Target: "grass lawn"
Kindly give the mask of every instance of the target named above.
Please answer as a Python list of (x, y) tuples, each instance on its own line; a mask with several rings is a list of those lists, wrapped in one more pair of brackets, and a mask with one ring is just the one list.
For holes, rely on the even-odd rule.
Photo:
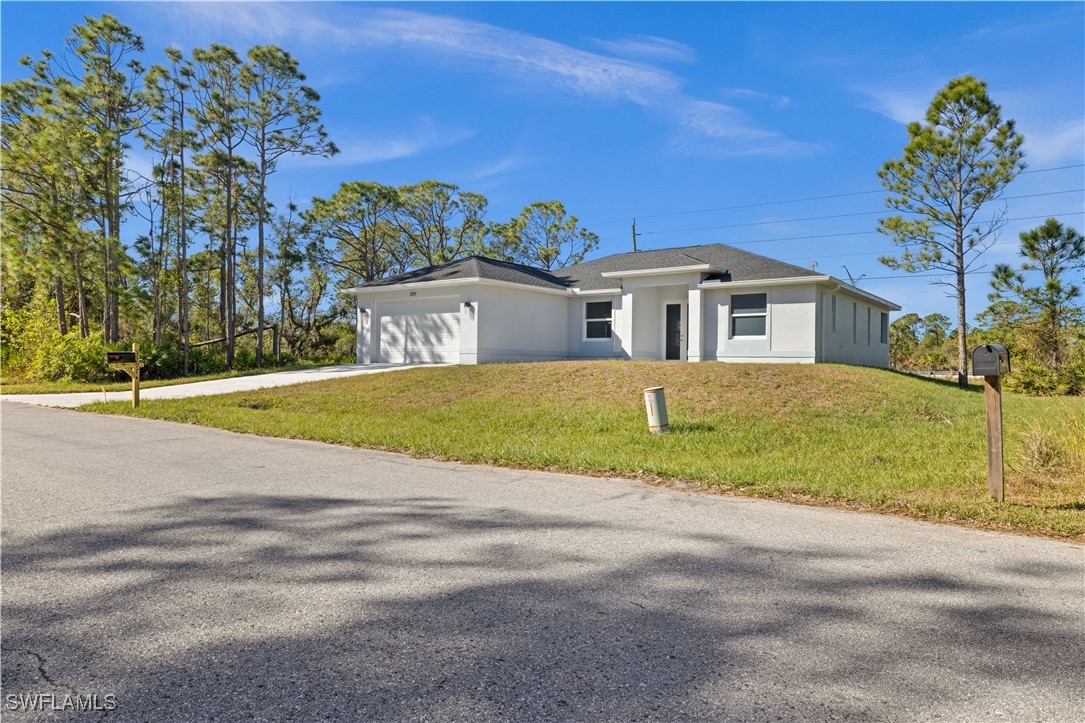
[[(8, 384), (0, 382), (0, 394), (42, 394), (86, 392), (115, 391), (126, 391), (131, 389), (131, 378), (123, 372), (118, 372), (119, 381), (92, 383), (65, 381)], [(141, 380), (140, 388), (144, 389), (220, 379), (247, 376), (323, 366), (308, 364), (239, 371), (231, 371), (212, 374), (167, 379)]]
[[(87, 410), (187, 422), (254, 434), (316, 440), (468, 462), (633, 477), (666, 483), (676, 481), (719, 492), (896, 513), (920, 518), (1085, 540), (1085, 399), (1004, 396), (1007, 487), (1005, 504), (986, 499), (986, 450), (983, 391), (887, 371), (835, 365), (749, 365), (615, 362), (603, 361), (424, 368), (213, 397), (146, 401), (137, 411), (122, 403), (88, 405)], [(648, 434), (641, 389), (665, 385), (672, 432), (666, 435)]]

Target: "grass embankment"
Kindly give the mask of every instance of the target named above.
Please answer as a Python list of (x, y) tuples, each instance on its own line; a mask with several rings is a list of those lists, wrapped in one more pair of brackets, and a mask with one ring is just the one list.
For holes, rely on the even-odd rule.
[[(63, 381), (20, 383), (11, 384), (0, 381), (0, 394), (43, 394), (109, 391), (129, 391), (132, 385), (131, 378), (122, 372), (117, 372), (122, 381), (114, 381), (94, 383)], [(140, 388), (145, 389), (221, 379), (256, 375), (324, 366), (323, 364), (296, 364), (286, 366), (223, 372), (211, 374), (165, 379), (141, 380)]]
[[(85, 409), (202, 424), (240, 432), (340, 443), (478, 463), (682, 481), (722, 492), (905, 514), (914, 517), (1085, 540), (1085, 401), (1081, 398), (1031, 398), (1007, 394), (1004, 400), (1007, 474), (1006, 503), (986, 500), (986, 447), (983, 392), (887, 371), (832, 365), (805, 366), (603, 362), (552, 363), (425, 368), (214, 397), (148, 401), (137, 411), (121, 403), (91, 405)], [(672, 433), (657, 436), (647, 433), (642, 388), (665, 385)]]

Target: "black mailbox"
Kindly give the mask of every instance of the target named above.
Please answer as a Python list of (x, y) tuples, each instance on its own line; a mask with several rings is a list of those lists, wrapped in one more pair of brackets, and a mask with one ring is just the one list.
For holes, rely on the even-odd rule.
[(106, 361), (107, 365), (118, 364), (133, 364), (137, 362), (137, 357), (135, 351), (106, 351)]
[(1010, 371), (1009, 353), (1005, 346), (998, 344), (988, 344), (976, 347), (972, 353), (972, 375), (977, 376), (1000, 376)]

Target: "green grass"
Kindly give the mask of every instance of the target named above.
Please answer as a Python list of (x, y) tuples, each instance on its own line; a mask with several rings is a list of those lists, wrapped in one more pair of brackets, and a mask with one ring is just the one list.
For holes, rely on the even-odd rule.
[[(131, 379), (124, 372), (117, 372), (124, 380), (95, 383), (64, 381), (7, 384), (0, 381), (0, 394), (43, 394), (110, 391), (126, 391), (131, 389)], [(141, 380), (141, 389), (175, 385), (229, 378), (248, 376), (315, 367), (324, 365), (303, 364), (261, 369), (253, 369), (242, 371), (231, 371), (202, 375), (167, 379)]]
[[(903, 514), (920, 518), (1067, 538), (1085, 539), (1085, 399), (1004, 397), (1008, 499), (1002, 505), (986, 499), (986, 451), (983, 392), (888, 371), (833, 365), (806, 366), (604, 362), (549, 363), (425, 368), (214, 397), (147, 401), (136, 411), (121, 403), (91, 405), (83, 409), (207, 425), (240, 432), (323, 441), (475, 463), (635, 477), (664, 483), (678, 481), (712, 491)], [(672, 432), (666, 435), (648, 434), (641, 389), (665, 385)]]

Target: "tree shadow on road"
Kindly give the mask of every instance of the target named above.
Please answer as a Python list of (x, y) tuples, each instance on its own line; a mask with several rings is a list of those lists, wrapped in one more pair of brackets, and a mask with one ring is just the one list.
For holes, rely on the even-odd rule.
[[(996, 692), (977, 703), (977, 691), (994, 679), (1017, 681), (1050, 698), (1050, 719), (1059, 719), (1081, 701), (1079, 621), (1000, 597), (998, 589), (924, 570), (912, 572), (891, 567), (890, 557), (867, 559), (866, 570), (826, 541), (812, 540), (806, 548), (742, 545), (725, 532), (674, 536), (655, 550), (636, 543), (644, 532), (628, 524), (583, 524), (566, 517), (473, 507), (437, 498), (372, 500), (303, 496), (240, 495), (188, 498), (109, 515), (105, 520), (5, 542), (3, 692), (115, 693), (120, 706), (107, 720), (608, 720), (925, 719), (937, 716), (984, 718), (987, 706), (1016, 718), (1015, 701)], [(1044, 571), (1050, 577), (1074, 577), (1079, 571), (1058, 564)], [(1031, 570), (1005, 568), (1002, 575), (1026, 578)]]

